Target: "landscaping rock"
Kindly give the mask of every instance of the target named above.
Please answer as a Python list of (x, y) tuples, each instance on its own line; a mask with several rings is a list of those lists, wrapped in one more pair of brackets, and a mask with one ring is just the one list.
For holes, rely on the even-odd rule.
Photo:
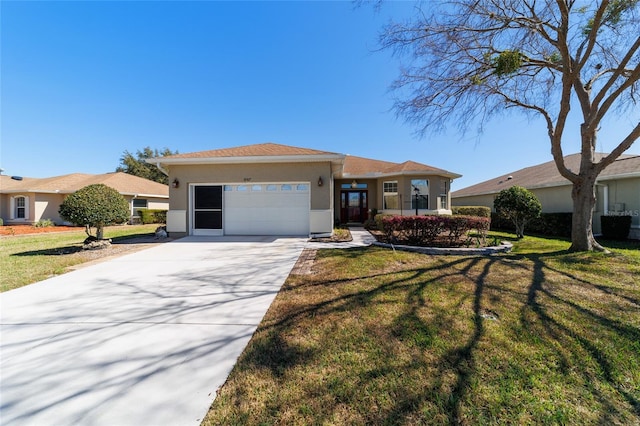
[[(105, 239), (99, 240), (94, 237), (90, 237), (85, 240), (85, 241), (83, 245), (83, 249), (86, 250), (97, 250), (109, 248), (111, 245), (111, 239)], [(93, 238), (92, 240), (90, 239)]]

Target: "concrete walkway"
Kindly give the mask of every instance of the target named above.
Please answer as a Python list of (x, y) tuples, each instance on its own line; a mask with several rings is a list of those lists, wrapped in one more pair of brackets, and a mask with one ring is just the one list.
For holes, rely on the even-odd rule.
[(372, 245), (376, 240), (364, 227), (349, 227), (349, 230), (352, 236), (352, 241), (348, 242), (309, 242), (306, 247), (308, 249), (340, 249), (349, 248), (366, 247)]
[(15, 290), (0, 294), (0, 425), (198, 425), (280, 288), (307, 243), (303, 238), (236, 237), (189, 237), (101, 263)]

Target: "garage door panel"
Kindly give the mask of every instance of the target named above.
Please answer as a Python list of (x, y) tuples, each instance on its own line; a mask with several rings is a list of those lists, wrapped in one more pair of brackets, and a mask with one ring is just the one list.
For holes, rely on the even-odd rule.
[[(262, 191), (225, 191), (224, 220), (224, 234), (229, 235), (308, 235), (309, 231), (310, 201), (308, 185), (305, 185), (307, 190), (297, 190), (297, 184), (284, 185), (292, 188), (292, 191), (266, 191), (266, 185), (262, 184)], [(279, 190), (282, 185), (278, 185)]]

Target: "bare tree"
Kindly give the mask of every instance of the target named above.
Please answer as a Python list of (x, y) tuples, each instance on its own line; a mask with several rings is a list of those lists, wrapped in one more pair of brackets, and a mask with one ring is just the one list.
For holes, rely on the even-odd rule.
[[(388, 24), (382, 35), (382, 45), (400, 56), (409, 58), (409, 66), (403, 69), (394, 86), (400, 97), (395, 106), (398, 113), (423, 131), (441, 130), (454, 119), (466, 131), (471, 122), (482, 126), (491, 117), (513, 107), (530, 114), (542, 116), (546, 124), (553, 157), (560, 174), (572, 183), (573, 216), (571, 249), (575, 251), (605, 250), (593, 239), (592, 216), (595, 205), (595, 185), (598, 175), (630, 147), (640, 136), (640, 125), (636, 105), (640, 74), (640, 24), (638, 18), (638, 0), (610, 0), (588, 1), (564, 0), (459, 0), (447, 2), (428, 1), (417, 5), (415, 16), (409, 22)], [(632, 123), (627, 134), (609, 154), (600, 159), (595, 155), (597, 134), (605, 116), (614, 112), (629, 114)], [(568, 170), (563, 158), (563, 141), (571, 107), (578, 105), (579, 111), (571, 112), (581, 117), (581, 161), (579, 170)]]

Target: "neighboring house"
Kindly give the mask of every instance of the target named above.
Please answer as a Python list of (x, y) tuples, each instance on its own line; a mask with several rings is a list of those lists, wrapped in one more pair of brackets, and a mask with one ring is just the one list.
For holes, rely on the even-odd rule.
[(64, 224), (57, 211), (66, 196), (88, 185), (100, 183), (115, 189), (124, 196), (130, 206), (132, 216), (136, 215), (137, 210), (142, 208), (157, 209), (168, 209), (169, 190), (167, 185), (162, 184), (135, 176), (120, 172), (96, 175), (79, 173), (47, 178), (19, 178), (0, 175), (0, 214), (5, 225), (12, 224), (32, 224), (44, 219), (49, 219), (58, 224)]
[[(328, 235), (332, 233), (334, 223), (362, 223), (368, 219), (372, 208), (385, 213), (414, 214), (417, 206), (419, 214), (451, 213), (449, 190), (451, 181), (461, 175), (410, 161), (401, 164), (271, 143), (260, 144), (147, 159), (169, 175), (170, 187), (170, 206), (167, 218), (168, 231), (177, 236), (187, 235)], [(416, 187), (419, 192), (416, 204)]]
[[(560, 175), (553, 160), (536, 166), (526, 168), (455, 191), (451, 194), (453, 206), (474, 205), (493, 207), (493, 201), (500, 191), (515, 185), (527, 188), (537, 196), (543, 207), (543, 212), (572, 212), (573, 208), (571, 193), (572, 184)], [(606, 169), (598, 177), (596, 189), (596, 205), (593, 217), (593, 231), (595, 235), (601, 232), (600, 215), (632, 215), (631, 238), (640, 238), (640, 155), (623, 155)], [(580, 154), (565, 156), (565, 163), (570, 170), (579, 170)], [(596, 158), (601, 158), (606, 154), (598, 153)]]

